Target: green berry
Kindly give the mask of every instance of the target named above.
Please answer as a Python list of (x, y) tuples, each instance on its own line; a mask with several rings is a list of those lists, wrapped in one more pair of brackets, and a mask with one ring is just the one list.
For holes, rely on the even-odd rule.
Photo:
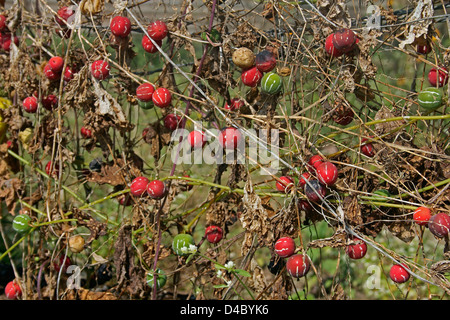
[(30, 230), (31, 229), (31, 225), (30, 224), (31, 218), (26, 214), (22, 214), (17, 216), (13, 219), (12, 225), (13, 229), (17, 232), (24, 233)]
[(156, 288), (159, 289), (163, 287), (166, 284), (167, 278), (164, 271), (158, 268), (154, 271), (149, 271), (147, 274), (146, 279), (147, 285), (151, 288), (153, 288), (153, 285), (155, 277), (156, 275)]
[(436, 109), (440, 107), (442, 103), (442, 94), (439, 89), (432, 87), (423, 90), (419, 93), (418, 98), (418, 102), (421, 107), (428, 110), (432, 110)]
[(175, 253), (180, 256), (186, 255), (190, 254), (190, 246), (194, 244), (194, 240), (192, 236), (188, 234), (179, 234), (174, 237), (172, 244), (172, 248)]
[(144, 101), (138, 100), (138, 104), (141, 108), (146, 110), (151, 109), (154, 105), (152, 101)]
[(281, 77), (277, 74), (274, 72), (267, 72), (263, 77), (261, 81), (261, 90), (266, 93), (272, 95), (277, 93), (281, 91), (282, 85)]

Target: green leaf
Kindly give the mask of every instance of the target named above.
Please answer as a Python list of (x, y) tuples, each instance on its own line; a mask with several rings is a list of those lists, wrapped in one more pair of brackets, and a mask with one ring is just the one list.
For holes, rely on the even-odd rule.
[(241, 269), (235, 269), (234, 272), (239, 275), (246, 277), (250, 277), (251, 275), (250, 273), (245, 270)]
[(219, 264), (215, 263), (215, 267), (218, 269), (227, 269), (225, 267)]

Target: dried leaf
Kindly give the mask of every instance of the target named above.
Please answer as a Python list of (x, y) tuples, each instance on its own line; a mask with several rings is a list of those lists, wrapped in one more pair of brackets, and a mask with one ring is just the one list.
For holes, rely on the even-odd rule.
[(399, 43), (399, 47), (403, 49), (406, 45), (415, 43), (416, 39), (422, 38), (426, 38), (429, 31), (429, 27), (432, 25), (433, 21), (432, 17), (434, 13), (434, 9), (432, 0), (419, 0), (415, 9), (412, 14), (406, 22), (411, 21), (411, 23), (408, 23), (405, 32), (405, 39)]

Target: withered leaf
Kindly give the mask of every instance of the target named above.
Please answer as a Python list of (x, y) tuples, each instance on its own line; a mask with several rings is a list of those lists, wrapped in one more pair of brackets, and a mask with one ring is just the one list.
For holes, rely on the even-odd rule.
[(347, 235), (345, 231), (343, 230), (337, 230), (334, 235), (328, 238), (320, 239), (310, 241), (308, 245), (311, 248), (322, 248), (327, 247), (336, 248), (345, 247), (347, 244)]

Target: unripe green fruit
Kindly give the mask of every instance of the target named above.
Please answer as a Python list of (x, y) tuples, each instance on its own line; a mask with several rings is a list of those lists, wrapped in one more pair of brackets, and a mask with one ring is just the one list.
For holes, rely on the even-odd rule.
[(282, 85), (281, 77), (277, 74), (274, 72), (269, 72), (264, 75), (261, 81), (261, 91), (272, 95), (277, 93), (281, 91)]
[(189, 246), (194, 245), (194, 240), (192, 236), (188, 234), (179, 234), (174, 237), (172, 244), (172, 248), (175, 253), (180, 256), (186, 255), (190, 254), (189, 250)]
[(151, 108), (155, 106), (154, 105), (152, 101), (144, 101), (138, 100), (138, 104), (141, 108), (146, 110), (151, 109)]
[(418, 98), (418, 102), (421, 107), (428, 110), (433, 110), (439, 108), (442, 104), (442, 94), (439, 89), (431, 87), (423, 90), (419, 93)]
[(156, 288), (159, 289), (163, 287), (166, 284), (167, 278), (164, 271), (158, 268), (154, 271), (151, 271), (147, 273), (146, 279), (147, 285), (151, 288), (153, 288), (153, 285), (155, 277), (156, 277)]
[(17, 232), (24, 233), (30, 230), (31, 229), (31, 225), (30, 224), (31, 218), (26, 214), (22, 214), (17, 216), (13, 219), (12, 225), (13, 229)]

